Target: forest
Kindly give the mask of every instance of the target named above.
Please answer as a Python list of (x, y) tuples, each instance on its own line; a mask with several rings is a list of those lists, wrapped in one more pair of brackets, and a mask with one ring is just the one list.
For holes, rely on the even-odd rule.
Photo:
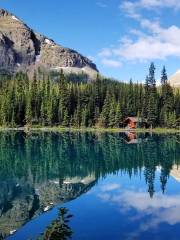
[(12, 127), (21, 126), (53, 126), (74, 127), (78, 128), (83, 127), (116, 128), (124, 127), (124, 119), (128, 116), (136, 116), (143, 121), (147, 122), (149, 126), (154, 127), (178, 128), (180, 124), (180, 90), (172, 88), (168, 83), (166, 68), (163, 66), (161, 77), (161, 86), (157, 86), (155, 76), (155, 64), (151, 63), (147, 76), (143, 84), (135, 83), (131, 80), (127, 83), (120, 82), (112, 79), (104, 78), (99, 75), (94, 79), (89, 80), (84, 74), (78, 75), (73, 74), (65, 75), (62, 70), (60, 73), (45, 73), (39, 69), (34, 73), (32, 79), (25, 73), (19, 72), (14, 75), (0, 75), (0, 126)]

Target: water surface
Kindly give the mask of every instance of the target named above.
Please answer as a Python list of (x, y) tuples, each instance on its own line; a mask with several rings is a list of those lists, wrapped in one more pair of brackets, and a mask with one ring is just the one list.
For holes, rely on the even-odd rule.
[[(37, 239), (57, 216), (59, 207), (66, 206), (73, 215), (69, 225), (73, 232), (72, 239), (78, 240), (121, 239), (180, 239), (180, 172), (179, 168), (180, 158), (180, 135), (157, 135), (126, 133), (111, 134), (107, 133), (98, 134), (92, 133), (34, 133), (30, 135), (18, 132), (0, 133), (0, 233), (2, 238), (13, 239)], [(9, 234), (16, 230), (14, 234)]]

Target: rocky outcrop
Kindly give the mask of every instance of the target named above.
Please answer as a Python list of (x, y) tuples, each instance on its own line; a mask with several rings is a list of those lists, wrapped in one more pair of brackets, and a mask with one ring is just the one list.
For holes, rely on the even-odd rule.
[(175, 74), (170, 77), (168, 81), (169, 81), (169, 82), (172, 87), (176, 87), (179, 88), (180, 86), (180, 70), (178, 70)]
[(36, 33), (25, 24), (18, 18), (4, 9), (0, 9), (0, 71), (13, 72), (20, 70), (30, 70), (38, 67), (42, 67), (49, 70), (58, 70), (62, 69), (68, 72), (76, 72), (74, 73), (84, 72), (90, 74), (97, 74), (98, 71), (95, 64), (90, 60), (72, 49), (66, 48), (57, 44), (52, 40), (40, 34)]

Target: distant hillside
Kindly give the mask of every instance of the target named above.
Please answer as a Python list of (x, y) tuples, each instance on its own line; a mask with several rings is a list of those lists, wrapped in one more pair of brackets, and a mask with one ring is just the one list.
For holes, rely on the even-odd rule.
[(176, 73), (169, 78), (169, 82), (171, 86), (176, 87), (180, 87), (180, 71), (179, 69)]

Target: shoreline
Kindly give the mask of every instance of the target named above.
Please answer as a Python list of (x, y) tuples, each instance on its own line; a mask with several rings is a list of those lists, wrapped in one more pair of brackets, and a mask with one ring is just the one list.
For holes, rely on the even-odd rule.
[(61, 127), (45, 127), (34, 126), (30, 127), (0, 127), (0, 130), (1, 132), (6, 131), (14, 131), (31, 132), (35, 132), (39, 131), (44, 132), (99, 132), (104, 133), (102, 132), (113, 133), (134, 132), (137, 133), (152, 133), (167, 134), (180, 133), (180, 129), (173, 129), (163, 128), (145, 129), (133, 129), (115, 128), (79, 128)]

